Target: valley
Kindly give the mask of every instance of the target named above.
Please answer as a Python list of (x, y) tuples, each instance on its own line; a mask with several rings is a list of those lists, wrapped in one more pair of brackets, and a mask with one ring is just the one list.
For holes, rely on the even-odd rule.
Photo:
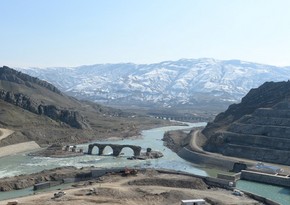
[(9, 68), (3, 66), (0, 70), (0, 127), (14, 131), (13, 133), (0, 141), (0, 146), (3, 146), (30, 141), (34, 141), (41, 146), (46, 146), (53, 143), (75, 143), (88, 142), (97, 139), (103, 139), (113, 137), (126, 138), (140, 135), (140, 130), (147, 128), (171, 124), (171, 122), (148, 117), (143, 114), (137, 114), (133, 112), (125, 112), (119, 109), (112, 108), (87, 101), (80, 101), (64, 94), (51, 84)]
[[(2, 164), (6, 164), (6, 158), (16, 162), (22, 162), (19, 164), (8, 163), (3, 171), (4, 175), (12, 177), (21, 174), (30, 174), (43, 171), (45, 169), (57, 169), (61, 167), (70, 166), (79, 168), (96, 166), (101, 167), (113, 166), (161, 169), (179, 171), (201, 175), (207, 175), (206, 170), (216, 169), (220, 171), (229, 171), (237, 161), (243, 160), (253, 166), (256, 160), (288, 165), (287, 153), (282, 157), (279, 149), (283, 146), (287, 148), (287, 135), (283, 137), (283, 145), (276, 143), (282, 137), (276, 137), (284, 134), (288, 123), (286, 114), (282, 115), (289, 108), (287, 99), (288, 87), (288, 82), (266, 83), (260, 87), (252, 90), (243, 98), (239, 104), (232, 104), (226, 111), (216, 115), (221, 106), (213, 109), (204, 104), (205, 109), (187, 104), (180, 106), (158, 106), (154, 107), (132, 104), (124, 105), (120, 103), (113, 108), (90, 101), (76, 99), (63, 93), (51, 84), (4, 66), (0, 73), (0, 98), (1, 108), (0, 113), (1, 137), (0, 144), (1, 148)], [(142, 145), (143, 150), (151, 148), (161, 151), (164, 156), (159, 159), (147, 159), (142, 162), (137, 160), (127, 161), (133, 153), (124, 150), (123, 156), (114, 158), (110, 156), (89, 156), (81, 154), (61, 155), (56, 158), (51, 158), (48, 154), (49, 148), (41, 155), (33, 154), (25, 155), (21, 153), (49, 147), (76, 145), (86, 153), (88, 149), (88, 142), (105, 143), (111, 140), (123, 144), (129, 142), (134, 145)], [(189, 153), (185, 152), (182, 157), (197, 164), (191, 164), (163, 147), (162, 141), (157, 144), (158, 136), (154, 134), (157, 127), (162, 127), (157, 129), (160, 140), (163, 136), (164, 130), (179, 129), (186, 129), (186, 131), (176, 131), (176, 137), (169, 144), (171, 149), (178, 153), (181, 148), (175, 145), (179, 143), (183, 147), (189, 146), (198, 153), (210, 155), (210, 159), (216, 157), (216, 162), (212, 165), (213, 159), (200, 161), (192, 160)], [(253, 152), (233, 150), (229, 151), (227, 143), (231, 145), (234, 141), (238, 147), (240, 143), (251, 143), (251, 138), (256, 139), (261, 134), (271, 138), (271, 144), (256, 141), (250, 145)], [(258, 153), (261, 145), (273, 146), (277, 151), (269, 157), (264, 153)], [(198, 122), (209, 122), (206, 127), (196, 135), (193, 128), (206, 125)], [(240, 133), (252, 137), (242, 140), (237, 137)], [(179, 121), (189, 121), (195, 122), (188, 127)], [(53, 179), (42, 177), (42, 182), (48, 182)], [(147, 129), (150, 137), (143, 136)], [(188, 137), (186, 133), (193, 133), (192, 138)], [(276, 130), (266, 128), (273, 125)], [(220, 141), (220, 135), (227, 138)], [(229, 133), (237, 132), (229, 138)], [(222, 155), (228, 155), (237, 158), (230, 158)], [(261, 124), (267, 116), (265, 125)], [(171, 125), (182, 125), (177, 128)], [(288, 166), (284, 166), (285, 170), (288, 170)], [(214, 203), (208, 199), (209, 204)], [(57, 171), (52, 171), (52, 176)], [(275, 148), (276, 144), (281, 147)], [(221, 204), (229, 202), (222, 201)]]
[(0, 1), (1, 48), (0, 53), (0, 205), (89, 205), (93, 204), (112, 205), (116, 204), (133, 205), (290, 205), (290, 26), (290, 1), (283, 0), (269, 1), (219, 1), (189, 0), (179, 1), (157, 0), (89, 1), (74, 0), (26, 1)]

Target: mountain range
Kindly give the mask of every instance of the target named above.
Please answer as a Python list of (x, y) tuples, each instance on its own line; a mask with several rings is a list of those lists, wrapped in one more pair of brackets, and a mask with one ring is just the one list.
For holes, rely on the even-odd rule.
[(13, 134), (1, 139), (2, 134), (0, 130), (0, 147), (16, 143), (31, 141), (35, 141), (37, 144), (45, 146), (52, 143), (77, 143), (89, 141), (102, 138), (117, 137), (121, 138), (138, 135), (141, 129), (140, 126), (144, 129), (144, 125), (149, 127), (154, 126), (160, 123), (163, 124), (167, 122), (127, 112), (121, 110), (104, 106), (88, 101), (81, 101), (67, 95), (50, 83), (28, 75), (5, 66), (0, 67), (0, 128), (12, 130)]
[(219, 60), (204, 58), (202, 59), (183, 59), (176, 61), (168, 61), (152, 64), (135, 64), (131, 63), (109, 64), (100, 64), (75, 67), (26, 68), (15, 68), (20, 71), (47, 81), (53, 84), (62, 91), (70, 95), (81, 99), (85, 99), (110, 105), (131, 105), (147, 107), (196, 107), (200, 108), (217, 107), (224, 109), (229, 105), (240, 100), (251, 88), (255, 88), (267, 81), (283, 81), (288, 80), (290, 73), (290, 67), (279, 67), (248, 62), (237, 60)]

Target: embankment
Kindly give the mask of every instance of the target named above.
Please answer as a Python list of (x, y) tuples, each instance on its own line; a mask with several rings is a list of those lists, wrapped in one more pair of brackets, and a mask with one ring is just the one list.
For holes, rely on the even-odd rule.
[(247, 170), (243, 170), (241, 174), (241, 179), (258, 182), (263, 183), (265, 183), (279, 186), (288, 187), (289, 189), (290, 185), (290, 179), (289, 175), (287, 176), (283, 176), (276, 174), (263, 173), (255, 171)]
[[(192, 151), (188, 149), (190, 148), (184, 147), (176, 154), (182, 158), (191, 162), (197, 164), (205, 165), (211, 167), (217, 167), (221, 169), (226, 170), (228, 171), (233, 169), (235, 163), (239, 162), (239, 160), (232, 159), (219, 157), (214, 155), (209, 155)], [(244, 163), (248, 166), (253, 166), (254, 164), (255, 163), (246, 162), (242, 162)]]

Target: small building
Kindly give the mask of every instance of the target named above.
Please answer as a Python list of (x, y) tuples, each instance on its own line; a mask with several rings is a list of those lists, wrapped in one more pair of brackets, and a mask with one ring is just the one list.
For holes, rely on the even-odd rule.
[(189, 200), (181, 200), (181, 205), (205, 205), (205, 203), (206, 203), (204, 199), (191, 199)]

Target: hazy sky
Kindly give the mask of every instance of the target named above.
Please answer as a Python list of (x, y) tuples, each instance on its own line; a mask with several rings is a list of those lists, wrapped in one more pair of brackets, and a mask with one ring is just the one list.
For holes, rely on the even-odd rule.
[(128, 62), (141, 63), (153, 63), (168, 60), (177, 60), (181, 58), (196, 58), (209, 57), (223, 60), (232, 59), (237, 59), (275, 65), (290, 65), (290, 0), (285, 0), (0, 0), (0, 23), (1, 27), (0, 36), (0, 66), (5, 65), (13, 67), (24, 67), (75, 66), (87, 64)]

